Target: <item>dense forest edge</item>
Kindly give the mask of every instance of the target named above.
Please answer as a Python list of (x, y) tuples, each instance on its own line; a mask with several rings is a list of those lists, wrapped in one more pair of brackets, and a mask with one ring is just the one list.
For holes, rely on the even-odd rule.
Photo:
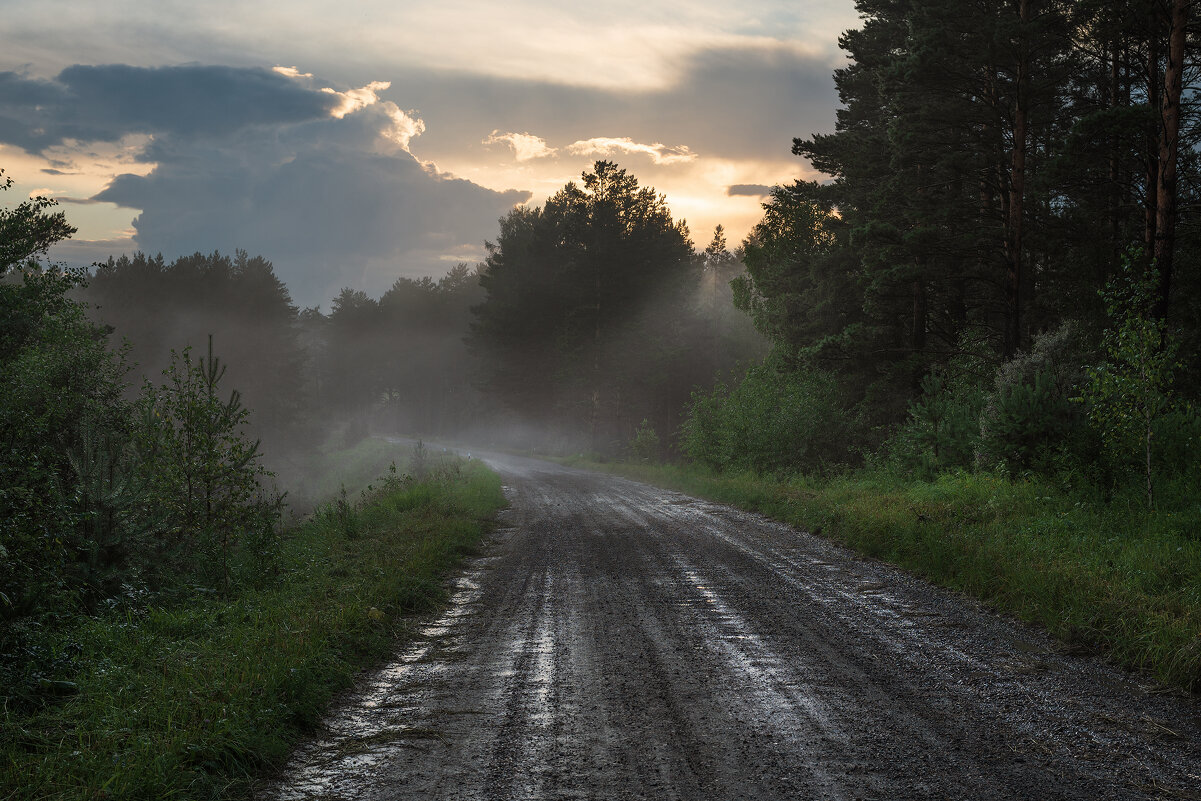
[[(1201, 218), (1198, 25), (1186, 0), (953, 2), (858, 0), (863, 25), (839, 39), (849, 60), (833, 74), (841, 103), (834, 132), (794, 139), (792, 151), (824, 176), (773, 188), (750, 235), (732, 246), (720, 225), (702, 249), (662, 196), (612, 161), (598, 161), (538, 207), (520, 206), (502, 218), (480, 264), (459, 264), (441, 277), (401, 278), (377, 298), (348, 286), (323, 310), (297, 307), (269, 259), (248, 253), (126, 254), (78, 271), (48, 261), (47, 250), (76, 231), (50, 198), (35, 197), (0, 210), (0, 649), (5, 787), (32, 787), (30, 797), (162, 797), (165, 786), (189, 797), (237, 796), (352, 671), (384, 653), (406, 610), (423, 607), (503, 497), (479, 464), (410, 465), (376, 435), (399, 435), (579, 458), (796, 523), (1043, 625), (1070, 646), (1091, 649), (1193, 694), (1201, 688)], [(205, 656), (259, 653), (313, 660), (230, 679)], [(217, 683), (273, 681), (289, 704), (231, 698)], [(400, 586), (375, 586), (384, 553)], [(315, 611), (298, 599), (315, 593), (333, 606)]]

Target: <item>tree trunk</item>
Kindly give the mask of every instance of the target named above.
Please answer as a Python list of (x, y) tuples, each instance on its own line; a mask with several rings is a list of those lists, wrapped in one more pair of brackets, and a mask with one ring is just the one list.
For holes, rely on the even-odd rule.
[[(1120, 261), (1123, 244), (1121, 234), (1121, 178), (1120, 174), (1121, 154), (1121, 138), (1116, 130), (1111, 134), (1110, 143), (1108, 178), (1110, 183), (1109, 201), (1110, 232), (1112, 263), (1116, 265)], [(1120, 35), (1115, 31), (1112, 44), (1113, 48), (1110, 72), (1109, 102), (1112, 109), (1117, 109), (1122, 105), (1120, 91), (1120, 74), (1121, 56)], [(1102, 275), (1098, 283), (1102, 285), (1106, 277)]]
[(1146, 416), (1144, 436), (1145, 448), (1145, 470), (1146, 488), (1147, 508), (1149, 512), (1154, 509), (1153, 479), (1152, 464), (1152, 420), (1149, 411)]
[(1023, 302), (1027, 277), (1023, 268), (1023, 229), (1025, 177), (1028, 131), (1030, 64), (1030, 56), (1026, 41), (1029, 19), (1029, 0), (1018, 0), (1019, 17), (1017, 79), (1013, 129), (1013, 146), (1010, 163), (1010, 186), (1007, 223), (1006, 251), (1007, 261), (1006, 299), (1007, 315), (1003, 349), (1004, 359), (1011, 359), (1021, 347)]
[(924, 283), (919, 278), (912, 283), (913, 298), (913, 305), (911, 339), (910, 345), (913, 352), (918, 353), (925, 349), (926, 341), (928, 305)]
[[(1145, 209), (1145, 223), (1144, 242), (1148, 251), (1153, 252), (1156, 240), (1158, 186), (1160, 169), (1159, 160), (1159, 126), (1157, 122), (1151, 121), (1147, 123)], [(1152, 112), (1160, 108), (1160, 98), (1161, 80), (1159, 67), (1158, 16), (1153, 6), (1148, 19), (1147, 92), (1147, 103)]]
[(1182, 84), (1188, 14), (1188, 0), (1173, 0), (1168, 19), (1168, 47), (1160, 112), (1158, 155), (1159, 168), (1156, 189), (1156, 222), (1153, 252), (1159, 275), (1159, 291), (1154, 312), (1159, 319), (1166, 318), (1170, 299), (1174, 249), (1174, 236), (1177, 212), (1177, 172)]

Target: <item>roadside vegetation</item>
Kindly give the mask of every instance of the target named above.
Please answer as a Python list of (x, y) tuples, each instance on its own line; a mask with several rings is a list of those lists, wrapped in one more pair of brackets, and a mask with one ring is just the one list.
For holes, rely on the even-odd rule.
[[(833, 75), (842, 106), (833, 132), (795, 138), (791, 149), (826, 177), (773, 188), (759, 222), (736, 253), (746, 269), (732, 279), (732, 299), (770, 343), (770, 355), (695, 390), (681, 426), (628, 436), (629, 470), (815, 530), (1045, 625), (1068, 642), (1098, 649), (1179, 687), (1201, 691), (1201, 414), (1201, 294), (1197, 215), (1201, 170), (1196, 154), (1201, 118), (1179, 113), (1196, 91), (1197, 42), (1186, 35), (1195, 13), (1184, 0), (1163, 3), (1054, 4), (856, 3), (862, 26), (839, 39), (849, 61)], [(686, 467), (655, 467), (645, 442), (668, 442), (658, 459), (686, 462)]]
[[(51, 200), (35, 198), (0, 211), (0, 622), (0, 796), (6, 799), (189, 799), (246, 797), (256, 774), (280, 762), (338, 689), (347, 686), (358, 671), (383, 659), (406, 634), (406, 616), (433, 609), (445, 598), (445, 577), (478, 542), (504, 499), (497, 476), (478, 463), (336, 432), (328, 449), (306, 445), (309, 480), (299, 482), (292, 513), (312, 511), (302, 522), (284, 524), (287, 499), (251, 430), (253, 413), (226, 380), (226, 367), (209, 336), (200, 355), (187, 343), (169, 353), (160, 376), (131, 387), (126, 347), (111, 347), (108, 329), (89, 320), (86, 305), (74, 298), (88, 277), (41, 261), (50, 245), (74, 232)], [(227, 265), (244, 275), (271, 271), (243, 255)], [(266, 408), (278, 424), (287, 402)]]
[(1179, 379), (1178, 336), (1155, 312), (1155, 280), (1131, 255), (1100, 292), (1106, 313), (1091, 337), (1073, 320), (1034, 338), (1028, 349), (999, 364), (969, 352), (927, 371), (900, 424), (882, 430), (864, 425), (864, 408), (839, 403), (839, 376), (814, 365), (781, 363), (781, 349), (734, 384), (696, 393), (678, 440), (686, 465), (655, 465), (631, 440), (628, 461), (616, 470), (768, 515), (893, 563), (1041, 625), (1071, 646), (1105, 653), (1122, 665), (1147, 672), (1168, 684), (1195, 692), (1201, 689), (1201, 510), (1201, 419)]
[(91, 615), (65, 620), (38, 632), (35, 645), (44, 655), (18, 695), (9, 697), (4, 711), (0, 784), (11, 799), (178, 798), (191, 799), (245, 797), (255, 776), (286, 758), (291, 746), (317, 721), (334, 692), (349, 686), (357, 672), (385, 658), (408, 633), (407, 616), (432, 610), (446, 599), (445, 577), (477, 545), (495, 511), (505, 503), (498, 477), (478, 462), (424, 458), (395, 468), (356, 498), (340, 496), (320, 506), (307, 521), (281, 532), (270, 575), (224, 592), (194, 592), (173, 601), (132, 596), (115, 598)]

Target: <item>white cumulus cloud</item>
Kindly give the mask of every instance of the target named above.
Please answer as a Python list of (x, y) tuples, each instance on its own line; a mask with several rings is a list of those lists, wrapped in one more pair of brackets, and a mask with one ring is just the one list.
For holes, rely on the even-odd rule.
[(557, 153), (557, 149), (549, 146), (544, 139), (526, 132), (522, 133), (502, 133), (498, 130), (493, 130), (490, 136), (481, 141), (483, 145), (506, 144), (513, 150), (517, 161), (522, 162), (552, 156)]
[(349, 114), (362, 109), (379, 101), (378, 93), (387, 89), (391, 86), (391, 82), (385, 81), (372, 81), (363, 87), (339, 91), (328, 87), (320, 89), (322, 92), (336, 96), (340, 102), (330, 110), (330, 115), (340, 120)]
[(289, 67), (277, 65), (273, 69), (273, 71), (287, 77), (296, 78), (313, 78), (313, 73), (302, 73), (294, 66)]
[(413, 112), (401, 110), (396, 104), (386, 100), (381, 107), (391, 122), (391, 127), (383, 130), (382, 135), (399, 145), (404, 151), (409, 151), (409, 144), (412, 139), (422, 134), (426, 129), (424, 121), (417, 117), (413, 116)]
[(618, 153), (640, 154), (649, 156), (656, 165), (668, 165), (694, 161), (698, 155), (685, 145), (669, 146), (660, 143), (648, 144), (638, 143), (628, 137), (615, 138), (609, 137), (597, 137), (586, 140), (576, 141), (567, 147), (567, 151), (574, 155), (612, 155)]

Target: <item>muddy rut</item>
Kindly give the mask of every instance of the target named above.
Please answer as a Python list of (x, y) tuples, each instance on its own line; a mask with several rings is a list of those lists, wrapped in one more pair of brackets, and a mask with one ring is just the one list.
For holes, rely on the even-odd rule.
[(319, 736), (299, 750), (266, 799), (1097, 799), (1201, 798), (1201, 718), (1196, 701), (1175, 696), (1093, 658), (1070, 656), (1044, 635), (879, 563), (862, 559), (830, 543), (753, 515), (623, 479), (507, 455), (487, 459), (502, 474), (512, 505), (482, 556), (458, 579), (449, 611), (423, 628), (419, 639), (337, 705)]

